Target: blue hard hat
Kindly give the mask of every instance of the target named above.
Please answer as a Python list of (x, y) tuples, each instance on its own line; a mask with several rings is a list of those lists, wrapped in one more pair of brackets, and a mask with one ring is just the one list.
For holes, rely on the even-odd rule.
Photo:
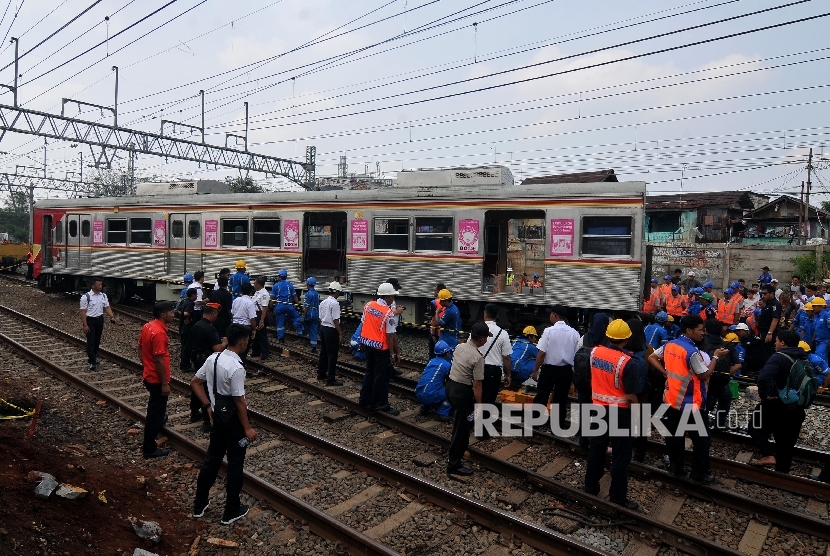
[(445, 341), (440, 340), (434, 344), (434, 353), (437, 355), (442, 355), (453, 350)]
[(730, 287), (734, 290), (736, 290), (736, 291), (740, 289), (740, 283), (736, 281), (732, 283)]
[(282, 269), (278, 271), (278, 276), (282, 278), (286, 278), (288, 277), (288, 273), (287, 270), (283, 269)]
[(671, 287), (672, 292), (673, 291), (679, 291), (680, 289), (680, 287), (676, 284)]
[(539, 278), (539, 274), (538, 273), (534, 273), (533, 276), (533, 278), (537, 279)]
[(691, 293), (692, 293), (696, 295), (701, 295), (705, 292), (703, 292), (703, 288), (699, 287), (695, 288), (693, 288)]
[(311, 286), (315, 286), (317, 282), (315, 277), (309, 277), (306, 281), (307, 284)]
[(753, 312), (753, 313), (756, 317), (761, 315), (762, 314), (762, 310), (760, 308), (756, 308)]
[(668, 316), (666, 312), (662, 311), (659, 311), (655, 316), (655, 320), (658, 322), (663, 323), (667, 321), (668, 320)]
[(655, 283), (654, 284), (658, 283), (658, 279), (657, 278), (653, 278), (652, 280), (651, 278), (651, 283)]
[(733, 289), (733, 288), (729, 287), (731, 288), (727, 288), (724, 292), (726, 294), (733, 294), (735, 293)]
[(194, 278), (192, 274), (191, 273), (187, 273), (185, 274), (184, 275), (183, 280), (185, 283), (189, 283), (194, 281)]
[(737, 325), (733, 325), (735, 324), (731, 325), (728, 328), (729, 331), (735, 331), (737, 329)]
[(706, 282), (703, 286), (704, 289), (711, 289), (713, 288), (713, 284), (710, 280), (710, 282)]
[(669, 275), (665, 275), (667, 276), (664, 276), (664, 280), (667, 281), (671, 281), (672, 279), (673, 278)]

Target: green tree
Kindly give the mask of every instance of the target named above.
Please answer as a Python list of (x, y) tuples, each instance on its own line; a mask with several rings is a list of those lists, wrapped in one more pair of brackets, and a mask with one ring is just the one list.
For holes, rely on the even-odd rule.
[(830, 200), (826, 200), (821, 202), (820, 206), (821, 210), (825, 212), (826, 213), (830, 213)]
[(12, 190), (7, 196), (3, 207), (0, 211), (0, 231), (9, 233), (12, 236), (21, 241), (28, 241), (30, 221), (29, 206), (27, 192), (20, 190)]
[(822, 269), (818, 269), (816, 252), (809, 252), (791, 259), (795, 267), (796, 273), (801, 277), (802, 283), (809, 283), (821, 280), (825, 276), (827, 276), (830, 268), (830, 252), (823, 253)]
[(240, 176), (235, 178), (230, 176), (226, 176), (225, 182), (233, 193), (261, 193), (264, 191), (261, 185), (257, 184), (249, 175), (244, 177)]

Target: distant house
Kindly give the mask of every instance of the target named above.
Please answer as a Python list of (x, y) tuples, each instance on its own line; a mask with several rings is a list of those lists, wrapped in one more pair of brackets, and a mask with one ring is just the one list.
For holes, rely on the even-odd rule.
[[(773, 243), (794, 243), (804, 233), (799, 233), (799, 224), (801, 219), (802, 225), (805, 215), (805, 204), (798, 199), (787, 195), (783, 195), (745, 214), (743, 218), (743, 228), (740, 232), (740, 239), (744, 243), (766, 244)], [(826, 240), (828, 231), (830, 214), (810, 205), (807, 211), (806, 239), (820, 238)]]
[(687, 243), (724, 243), (737, 236), (736, 225), (742, 229), (741, 220), (748, 211), (752, 211), (768, 202), (769, 196), (743, 191), (725, 191), (723, 192), (690, 193), (675, 195), (650, 195), (646, 197), (645, 218), (645, 237), (647, 242), (662, 243), (682, 242)]

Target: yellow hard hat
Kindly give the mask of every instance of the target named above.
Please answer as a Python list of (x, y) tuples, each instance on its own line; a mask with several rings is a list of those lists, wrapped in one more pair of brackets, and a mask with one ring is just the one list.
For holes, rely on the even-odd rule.
[(622, 340), (630, 338), (632, 334), (631, 330), (628, 324), (621, 319), (617, 319), (610, 322), (606, 331), (606, 336), (613, 340)]
[(812, 302), (809, 302), (804, 305), (804, 309), (809, 311), (810, 310), (814, 309), (813, 308)]
[(813, 308), (820, 307), (824, 307), (828, 306), (824, 298), (820, 297), (816, 297), (811, 301)]
[(235, 268), (237, 269), (241, 269), (246, 268), (246, 264), (244, 260), (238, 260), (235, 264)]
[(811, 349), (810, 345), (805, 341), (801, 340), (798, 344), (798, 347), (805, 351), (809, 353)]
[(443, 289), (438, 292), (438, 300), (440, 301), (452, 299), (452, 295), (450, 291), (447, 289)]
[(673, 316), (669, 315), (668, 318), (668, 322), (674, 322), (675, 320)]
[(534, 326), (528, 326), (523, 329), (522, 333), (525, 335), (529, 335), (538, 336), (538, 334)]
[(737, 335), (733, 332), (726, 334), (725, 338), (724, 336), (724, 341), (731, 343), (738, 343), (739, 339)]

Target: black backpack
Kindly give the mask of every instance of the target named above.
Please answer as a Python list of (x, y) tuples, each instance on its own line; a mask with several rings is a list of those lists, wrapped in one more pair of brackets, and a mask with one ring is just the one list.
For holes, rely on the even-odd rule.
[(785, 354), (781, 354), (792, 363), (787, 379), (786, 385), (779, 393), (779, 399), (789, 408), (797, 408), (806, 409), (811, 405), (817, 393), (819, 382), (816, 377), (817, 371), (816, 367), (807, 359), (800, 359), (796, 360)]
[(575, 389), (579, 392), (591, 394), (591, 354), (593, 347), (582, 346), (576, 353), (574, 359), (574, 383)]

